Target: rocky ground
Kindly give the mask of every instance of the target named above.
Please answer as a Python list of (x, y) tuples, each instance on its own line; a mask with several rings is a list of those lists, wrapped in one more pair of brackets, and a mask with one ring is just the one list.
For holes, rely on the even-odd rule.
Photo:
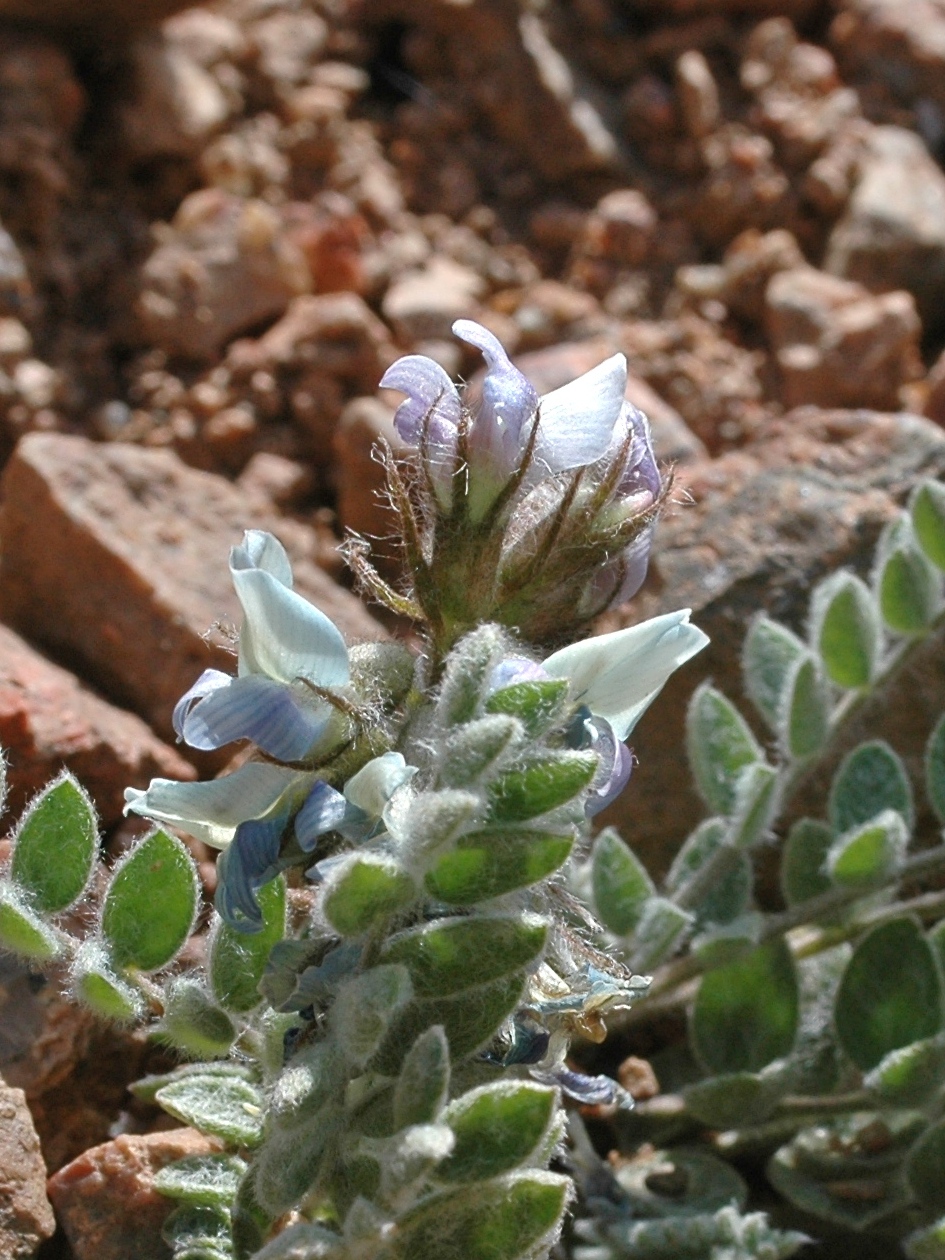
[[(553, 388), (621, 349), (632, 367), (627, 395), (651, 414), (659, 456), (676, 467), (676, 491), (643, 595), (608, 618), (610, 627), (690, 603), (714, 644), (670, 686), (637, 735), (638, 770), (614, 820), (650, 863), (663, 868), (698, 812), (678, 756), (684, 698), (707, 673), (735, 693), (741, 631), (758, 606), (799, 626), (812, 580), (840, 564), (864, 569), (877, 534), (918, 477), (945, 471), (945, 0), (228, 0), (188, 9), (167, 0), (0, 0), (0, 742), (11, 758), (11, 816), (65, 763), (93, 792), (113, 855), (134, 833), (119, 813), (124, 785), (215, 772), (223, 762), (173, 747), (170, 708), (202, 668), (228, 659), (236, 610), (224, 558), (245, 525), (275, 529), (292, 553), (300, 588), (355, 638), (388, 633), (348, 588), (337, 545), (346, 528), (381, 537), (391, 574), (398, 564), (371, 450), (380, 435), (394, 442), (391, 400), (375, 392), (385, 367), (405, 350), (426, 353), (460, 376), (478, 365), (448, 333), (455, 317), (474, 317), (498, 334), (541, 390)], [(167, 1255), (140, 1225), (166, 1208), (149, 1187), (153, 1168), (194, 1148), (197, 1136), (168, 1132), (123, 1090), (159, 1053), (134, 1036), (105, 1033), (55, 997), (53, 986), (0, 960), (0, 1255), (106, 1260)], [(945, 667), (938, 643), (905, 682), (899, 704), (865, 718), (914, 758), (945, 701)], [(209, 892), (213, 865), (199, 852)]]

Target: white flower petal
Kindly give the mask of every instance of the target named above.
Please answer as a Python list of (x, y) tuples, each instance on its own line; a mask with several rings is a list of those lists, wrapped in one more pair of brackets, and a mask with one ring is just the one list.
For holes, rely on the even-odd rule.
[(627, 378), (627, 363), (624, 355), (618, 353), (568, 384), (542, 397), (539, 406), (540, 423), (536, 445), (536, 458), (554, 472), (579, 467), (599, 459), (607, 451), (623, 405)]
[(270, 573), (283, 585), (290, 588), (294, 585), (290, 561), (284, 547), (278, 539), (269, 532), (258, 530), (247, 530), (244, 534), (242, 546), (233, 550), (245, 553), (245, 563), (239, 563), (237, 567), (244, 568), (256, 568)]
[(381, 816), (388, 801), (396, 789), (417, 773), (416, 767), (408, 766), (400, 752), (389, 752), (371, 760), (346, 783), (343, 794), (347, 800), (370, 817), (375, 818)]
[(265, 815), (288, 789), (308, 781), (312, 776), (265, 763), (250, 762), (224, 778), (202, 782), (180, 782), (164, 779), (154, 779), (145, 791), (129, 788), (125, 792), (125, 813), (133, 812), (158, 821), (168, 822), (217, 847), (227, 844), (239, 823)]
[(234, 585), (245, 615), (240, 635), (240, 674), (257, 673), (286, 683), (302, 677), (325, 688), (343, 685), (349, 681), (348, 653), (342, 636), (331, 620), (301, 596), (289, 589), (270, 573), (256, 568), (235, 568), (231, 566)]
[(633, 627), (582, 641), (555, 652), (542, 664), (551, 677), (566, 678), (572, 683), (572, 698), (610, 722), (618, 738), (625, 739), (672, 673), (710, 642), (707, 636), (689, 622), (691, 610), (685, 609), (651, 619)]

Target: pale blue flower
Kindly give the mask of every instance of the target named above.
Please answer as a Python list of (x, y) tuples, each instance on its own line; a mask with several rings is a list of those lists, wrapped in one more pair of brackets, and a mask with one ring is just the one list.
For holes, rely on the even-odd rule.
[(705, 647), (709, 638), (689, 621), (691, 610), (685, 609), (657, 617), (623, 630), (583, 640), (557, 651), (543, 661), (543, 668), (551, 677), (568, 679), (572, 698), (609, 723), (618, 739), (625, 740), (673, 672)]
[[(482, 351), (487, 363), (478, 412), (471, 419), (465, 441), (468, 482), (468, 506), (473, 519), (481, 519), (525, 459), (536, 423), (531, 459), (522, 481), (525, 488), (559, 472), (582, 467), (602, 458), (611, 446), (621, 418), (627, 374), (626, 359), (619, 353), (567, 385), (540, 398), (525, 377), (513, 366), (499, 340), (481, 324), (461, 319), (452, 326), (456, 336)], [(383, 377), (380, 386), (403, 391), (407, 396), (395, 414), (395, 424), (403, 440), (419, 448), (441, 506), (448, 510), (452, 502), (452, 478), (457, 469), (463, 409), (460, 394), (442, 368), (427, 357), (414, 355), (396, 361)]]
[(230, 571), (244, 614), (240, 631), (238, 676), (234, 678), (216, 670), (206, 670), (175, 707), (173, 721), (179, 736), (194, 748), (212, 750), (238, 739), (249, 739), (274, 758), (285, 761), (303, 761), (329, 730), (335, 710), (315, 689), (328, 692), (349, 682), (348, 654), (340, 632), (325, 615), (293, 590), (290, 563), (282, 545), (269, 533), (247, 530), (242, 545), (231, 549)]

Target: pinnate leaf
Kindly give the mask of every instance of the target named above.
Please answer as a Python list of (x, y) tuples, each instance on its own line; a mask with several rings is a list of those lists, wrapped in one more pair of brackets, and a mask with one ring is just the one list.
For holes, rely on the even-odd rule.
[(702, 980), (691, 1019), (691, 1033), (694, 1050), (707, 1068), (718, 1073), (758, 1072), (769, 1063), (790, 1053), (797, 1034), (799, 1018), (799, 998), (797, 974), (791, 953), (783, 939), (776, 937), (737, 960), (707, 974)]
[(746, 693), (773, 730), (777, 730), (779, 715), (783, 708), (782, 700), (792, 668), (797, 660), (806, 651), (803, 642), (786, 627), (762, 614), (755, 617), (748, 630), (743, 646), (742, 667)]
[(163, 1037), (176, 1047), (194, 1058), (217, 1058), (226, 1055), (236, 1038), (236, 1029), (226, 1012), (214, 1003), (198, 981), (180, 976), (169, 985), (165, 994), (164, 1013), (160, 1028)]
[(795, 906), (830, 891), (832, 885), (826, 869), (827, 855), (835, 839), (833, 829), (825, 822), (803, 817), (792, 825), (785, 844), (781, 863), (780, 880), (782, 893), (788, 905)]
[(328, 921), (342, 936), (360, 936), (375, 924), (404, 908), (415, 898), (416, 891), (413, 881), (393, 858), (380, 854), (351, 854), (326, 880), (323, 910)]
[(943, 1004), (940, 978), (933, 950), (915, 919), (904, 916), (875, 927), (859, 941), (842, 977), (835, 1005), (835, 1023), (841, 1046), (854, 1063), (864, 1071), (874, 1068), (890, 1052), (937, 1034), (943, 1027)]
[(186, 848), (180, 841), (159, 828), (137, 844), (115, 871), (104, 899), (101, 924), (112, 958), (119, 967), (134, 967), (146, 972), (163, 967), (173, 959), (185, 943), (192, 929), (198, 906), (198, 881), (195, 865)]
[(118, 1022), (129, 1022), (139, 1017), (143, 1009), (143, 1002), (140, 990), (117, 973), (104, 950), (95, 941), (88, 941), (81, 946), (73, 962), (72, 975), (73, 989), (78, 1001), (100, 1016)]
[(741, 772), (748, 766), (763, 761), (763, 753), (749, 727), (733, 704), (709, 683), (703, 683), (693, 695), (687, 714), (686, 729), (687, 752), (697, 787), (710, 809), (719, 814), (728, 815), (735, 809), (737, 784)]
[(262, 1115), (264, 1104), (262, 1092), (250, 1082), (234, 1076), (196, 1073), (171, 1082), (158, 1090), (155, 1097), (159, 1105), (173, 1117), (206, 1133), (238, 1146), (252, 1147), (258, 1143), (262, 1135)]
[(578, 796), (589, 784), (597, 768), (598, 760), (594, 753), (569, 751), (550, 755), (533, 761), (526, 766), (503, 772), (493, 782), (490, 793), (490, 819), (496, 823), (523, 822), (556, 809)]
[(530, 886), (551, 875), (563, 865), (570, 853), (574, 836), (513, 829), (496, 829), (466, 833), (452, 851), (444, 855), (425, 877), (425, 886), (431, 895), (450, 905), (470, 905)]
[(936, 571), (917, 548), (907, 545), (895, 547), (884, 560), (878, 574), (878, 594), (880, 611), (885, 622), (894, 632), (905, 635), (915, 635), (925, 630), (937, 612), (940, 601), (940, 579)]
[(229, 1205), (235, 1197), (239, 1183), (246, 1170), (246, 1164), (238, 1156), (226, 1154), (208, 1154), (186, 1157), (164, 1166), (154, 1175), (154, 1189), (167, 1197), (200, 1206)]
[(885, 810), (867, 823), (852, 828), (833, 843), (827, 855), (826, 867), (833, 884), (840, 887), (872, 887), (880, 885), (895, 876), (904, 861), (909, 840), (909, 832), (900, 814), (894, 810)]
[(772, 1114), (785, 1090), (779, 1075), (739, 1072), (711, 1077), (687, 1088), (684, 1095), (688, 1112), (702, 1123), (717, 1129), (725, 1129), (760, 1124)]
[(672, 955), (695, 923), (695, 916), (668, 898), (653, 896), (647, 900), (635, 931), (635, 951), (633, 957), (633, 966), (636, 971), (648, 972)]
[(945, 825), (945, 714), (936, 725), (928, 741), (925, 752), (925, 780), (927, 796), (939, 822)]
[(905, 1164), (906, 1177), (910, 1188), (922, 1206), (940, 1212), (945, 1211), (945, 1120), (939, 1120), (922, 1135), (910, 1151)]
[(398, 1221), (398, 1240), (391, 1250), (391, 1260), (442, 1260), (446, 1256), (463, 1256), (465, 1260), (530, 1260), (543, 1254), (556, 1234), (568, 1200), (570, 1185), (569, 1178), (542, 1171), (515, 1172), (482, 1184), (453, 1189), (424, 1200)]
[(811, 608), (811, 642), (821, 659), (829, 680), (846, 689), (860, 689), (868, 686), (875, 671), (882, 639), (882, 630), (874, 601), (866, 584), (852, 573), (842, 571), (832, 575), (815, 588)]
[(814, 658), (806, 653), (792, 666), (784, 694), (784, 705), (780, 722), (782, 747), (789, 757), (800, 760), (812, 756), (820, 750), (827, 736), (829, 724), (829, 698), (823, 676)]
[(394, 1121), (398, 1130), (412, 1125), (432, 1123), (437, 1119), (446, 1101), (450, 1077), (449, 1047), (442, 1026), (435, 1026), (428, 1029), (417, 1038), (403, 1061), (394, 1091)]
[(832, 782), (828, 802), (829, 822), (838, 835), (870, 821), (885, 810), (896, 810), (902, 817), (910, 830), (914, 823), (914, 810), (911, 786), (902, 760), (885, 741), (875, 740), (859, 745), (842, 762)]
[(12, 879), (27, 893), (31, 905), (41, 913), (57, 913), (71, 906), (84, 892), (92, 872), (97, 854), (98, 836), (95, 811), (87, 795), (71, 775), (66, 772), (42, 791), (29, 807), (17, 830), (11, 866)]
[(734, 812), (726, 840), (737, 848), (747, 849), (766, 839), (776, 816), (779, 804), (778, 795), (779, 781), (777, 771), (766, 763), (760, 762), (746, 767), (739, 776), (736, 788)]
[(885, 1102), (898, 1107), (922, 1106), (940, 1091), (945, 1069), (945, 1038), (939, 1035), (910, 1044), (889, 1052), (864, 1078), (864, 1085), (874, 1092)]
[(640, 861), (615, 830), (609, 827), (600, 833), (594, 843), (591, 871), (594, 908), (605, 927), (618, 936), (628, 935), (637, 926), (647, 901), (655, 891), (653, 883)]
[(0, 950), (6, 950), (24, 958), (40, 963), (47, 962), (58, 956), (61, 951), (61, 943), (56, 933), (24, 900), (18, 889), (10, 884), (0, 884)]
[[(698, 926), (709, 924), (726, 924), (739, 917), (748, 907), (752, 890), (753, 876), (750, 859), (742, 852), (735, 861), (729, 873), (718, 879), (693, 908)], [(722, 818), (711, 818), (703, 821), (687, 839), (674, 861), (667, 877), (667, 886), (670, 892), (677, 893), (684, 889), (699, 873), (723, 844), (728, 843), (729, 822)]]
[(945, 570), (945, 486), (936, 481), (927, 481), (915, 488), (910, 498), (910, 511), (913, 530), (917, 540), (926, 558), (940, 570)]
[(508, 715), (521, 720), (527, 734), (534, 738), (544, 733), (562, 711), (569, 687), (567, 680), (556, 679), (519, 682), (499, 689), (488, 698), (484, 707), (487, 713)]
[(529, 963), (539, 954), (545, 943), (547, 927), (544, 921), (532, 915), (510, 916), (461, 917), (449, 919), (401, 933), (387, 941), (381, 951), (380, 962), (404, 964), (411, 974), (415, 993), (421, 997), (450, 995), (462, 991), (472, 983), (484, 983), (508, 974)]
[(452, 1153), (439, 1168), (437, 1175), (440, 1180), (460, 1182), (482, 1181), (513, 1170), (523, 1164), (541, 1144), (551, 1125), (556, 1109), (555, 1090), (531, 1082), (507, 1081), (470, 1091), (449, 1105), (443, 1119), (453, 1130), (456, 1140)]
[(217, 922), (210, 944), (209, 975), (214, 997), (228, 1010), (241, 1014), (256, 1007), (261, 999), (258, 987), (273, 946), (284, 937), (286, 911), (286, 890), (284, 878), (279, 876), (258, 890), (256, 896), (262, 915), (262, 929), (254, 934), (238, 932), (221, 920)]

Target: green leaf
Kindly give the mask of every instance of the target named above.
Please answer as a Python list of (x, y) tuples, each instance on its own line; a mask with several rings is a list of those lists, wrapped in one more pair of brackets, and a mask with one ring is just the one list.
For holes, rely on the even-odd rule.
[(449, 1047), (442, 1026), (436, 1026), (428, 1029), (417, 1038), (405, 1057), (395, 1086), (394, 1099), (394, 1122), (397, 1129), (403, 1129), (411, 1125), (431, 1123), (437, 1120), (446, 1102), (450, 1077)]
[[(697, 926), (701, 927), (708, 924), (727, 924), (741, 916), (747, 909), (750, 901), (753, 881), (752, 867), (747, 855), (740, 852), (728, 874), (718, 880), (693, 908)], [(729, 829), (728, 820), (721, 818), (711, 818), (703, 821), (689, 836), (674, 861), (667, 877), (667, 889), (675, 895), (694, 879), (716, 852), (726, 841)]]
[(543, 735), (562, 713), (569, 685), (567, 680), (549, 679), (521, 682), (499, 689), (488, 698), (485, 705), (486, 712), (492, 714), (505, 714), (516, 718), (522, 722), (527, 735), (533, 738)]
[(199, 886), (195, 864), (183, 843), (162, 830), (156, 830), (135, 846), (114, 872), (102, 908), (102, 930), (115, 963), (120, 967), (135, 967), (146, 973), (163, 967), (175, 957), (191, 933), (198, 906)]
[(439, 1166), (437, 1177), (443, 1181), (465, 1182), (484, 1181), (515, 1169), (527, 1161), (546, 1136), (556, 1113), (556, 1097), (554, 1089), (523, 1081), (506, 1081), (470, 1091), (449, 1105), (443, 1119), (453, 1130), (456, 1140), (452, 1154)]
[(409, 973), (405, 966), (396, 964), (373, 967), (343, 984), (338, 992), (331, 1014), (331, 1026), (339, 1044), (344, 1046), (346, 1055), (352, 1064), (360, 1068), (364, 1066), (379, 1046), (396, 1012), (404, 1006), (413, 994)]
[(817, 754), (825, 742), (829, 724), (829, 697), (823, 676), (814, 658), (808, 653), (795, 662), (788, 679), (784, 695), (784, 708), (779, 722), (782, 746), (786, 754), (793, 759), (801, 760)]
[(28, 906), (17, 888), (7, 883), (1, 883), (0, 888), (0, 950), (6, 950), (24, 958), (40, 963), (48, 962), (60, 954), (62, 947), (59, 937), (52, 927), (48, 925)]
[(740, 774), (746, 767), (763, 761), (763, 753), (752, 732), (736, 708), (723, 694), (706, 682), (695, 691), (689, 706), (686, 723), (686, 747), (697, 788), (710, 809), (719, 814), (730, 815), (736, 805), (736, 787)]
[(939, 720), (928, 740), (925, 752), (925, 781), (928, 800), (940, 823), (945, 825), (945, 714)]
[(508, 639), (496, 625), (487, 625), (479, 627), (461, 639), (449, 654), (437, 706), (437, 718), (442, 727), (447, 728), (468, 722), (474, 718), (479, 705), (481, 692), (485, 687), (490, 673), (502, 655), (507, 653)]
[(635, 932), (635, 949), (632, 962), (634, 970), (641, 972), (650, 971), (673, 954), (695, 922), (695, 916), (667, 898), (653, 895), (646, 903)]
[(242, 1080), (252, 1080), (253, 1074), (247, 1066), (230, 1061), (184, 1064), (167, 1073), (150, 1074), (131, 1083), (128, 1088), (135, 1097), (144, 1102), (154, 1103), (157, 1092), (163, 1086), (194, 1075), (209, 1075), (234, 1076)]
[(805, 651), (803, 642), (783, 625), (763, 615), (759, 615), (751, 622), (744, 642), (742, 658), (742, 668), (746, 693), (773, 730), (778, 730), (778, 719), (783, 707), (782, 700), (792, 668), (797, 660)]
[(478, 784), (492, 776), (498, 767), (508, 760), (522, 742), (523, 730), (521, 723), (512, 717), (496, 714), (469, 723), (451, 732), (444, 747), (440, 767), (440, 777), (443, 783), (455, 788)]
[(864, 1078), (865, 1087), (875, 1092), (882, 1101), (896, 1107), (923, 1106), (940, 1092), (945, 1073), (945, 1039), (940, 1035), (910, 1044), (889, 1052)]
[(739, 849), (748, 849), (766, 839), (777, 815), (779, 804), (779, 778), (776, 770), (765, 763), (756, 763), (746, 767), (740, 774), (737, 783), (735, 805), (730, 827), (725, 842)]
[(438, 1025), (442, 1026), (448, 1040), (452, 1061), (457, 1062), (481, 1048), (492, 1040), (502, 1023), (520, 1003), (528, 973), (524, 967), (504, 976), (479, 984), (474, 974), (469, 975), (466, 988), (450, 995), (412, 1001), (395, 1017), (385, 1039), (370, 1066), (384, 1075), (393, 1076), (399, 1072), (406, 1048), (425, 1030)]
[(945, 486), (936, 481), (926, 481), (915, 488), (910, 498), (909, 507), (914, 534), (926, 558), (940, 570), (945, 570)]
[[(741, 1211), (747, 1203), (748, 1190), (741, 1176), (731, 1165), (702, 1147), (692, 1146), (646, 1152), (645, 1148), (615, 1170), (614, 1176), (628, 1200), (633, 1217), (639, 1219), (666, 1217), (670, 1220), (689, 1219), (715, 1212), (730, 1205)], [(676, 1260), (675, 1247), (671, 1259)]]
[(695, 1052), (708, 1069), (717, 1073), (757, 1072), (776, 1059), (786, 1057), (793, 1047), (798, 1030), (799, 1014), (798, 980), (792, 954), (782, 938), (774, 938), (743, 957), (704, 976), (697, 995), (691, 1021), (691, 1037)]
[(852, 829), (835, 840), (827, 854), (826, 867), (832, 883), (838, 887), (865, 888), (880, 886), (894, 877), (901, 868), (905, 858), (910, 836), (902, 817), (895, 810), (885, 810), (869, 822)]
[(902, 1240), (902, 1251), (908, 1260), (945, 1260), (945, 1217), (930, 1226), (916, 1230)]
[(209, 978), (214, 995), (219, 1003), (232, 1012), (243, 1013), (255, 1008), (261, 1000), (258, 988), (272, 948), (284, 936), (286, 913), (286, 888), (284, 878), (280, 876), (257, 890), (256, 897), (262, 913), (262, 930), (252, 934), (238, 932), (219, 919), (214, 929), (209, 946)]
[(326, 880), (322, 908), (329, 923), (343, 936), (359, 937), (376, 924), (403, 909), (415, 899), (416, 891), (413, 881), (392, 857), (376, 853), (350, 854)]
[[(901, 1210), (908, 1204), (909, 1196), (900, 1167), (901, 1152), (890, 1117), (866, 1113), (849, 1119), (825, 1120), (813, 1128), (801, 1131), (794, 1140), (776, 1152), (767, 1166), (767, 1176), (774, 1188), (792, 1204), (804, 1211), (847, 1229), (866, 1231)], [(874, 1152), (881, 1143), (881, 1152)]]
[(462, 1256), (464, 1260), (526, 1260), (543, 1255), (556, 1234), (567, 1203), (571, 1184), (569, 1178), (542, 1171), (524, 1171), (473, 1187), (465, 1186), (427, 1198), (398, 1220), (397, 1241), (391, 1248), (391, 1260), (441, 1260), (450, 1256)]
[(638, 924), (647, 900), (655, 891), (652, 881), (637, 857), (614, 829), (608, 827), (598, 835), (594, 843), (591, 862), (591, 876), (594, 907), (601, 921), (608, 930), (619, 936), (629, 935)]
[(305, 1127), (329, 1107), (333, 1107), (344, 1093), (347, 1071), (343, 1056), (333, 1039), (306, 1045), (291, 1058), (277, 1078), (270, 1095), (269, 1117), (272, 1123), (281, 1128), (294, 1128)]
[(246, 1170), (246, 1163), (236, 1156), (227, 1154), (209, 1154), (186, 1157), (164, 1166), (155, 1174), (153, 1183), (156, 1190), (167, 1197), (200, 1206), (229, 1205), (235, 1198), (239, 1183)]
[(68, 908), (83, 894), (91, 876), (98, 850), (98, 835), (95, 811), (88, 797), (70, 773), (64, 773), (41, 792), (32, 803), (20, 822), (15, 839), (11, 868), (12, 879), (27, 893), (31, 906), (41, 913), (53, 914)]
[(294, 1208), (308, 1195), (318, 1176), (324, 1152), (339, 1132), (345, 1112), (337, 1102), (320, 1113), (317, 1124), (303, 1124), (288, 1130), (279, 1129), (267, 1135), (266, 1141), (256, 1155), (253, 1163), (255, 1191), (260, 1205), (270, 1216), (277, 1217)]
[(811, 603), (811, 644), (821, 658), (827, 675), (832, 682), (846, 689), (863, 689), (871, 683), (876, 668), (882, 640), (882, 631), (874, 601), (866, 584), (852, 573), (841, 571), (830, 576), (815, 588)]
[(262, 1134), (262, 1115), (265, 1102), (262, 1092), (250, 1082), (234, 1076), (196, 1073), (177, 1080), (159, 1089), (155, 1096), (157, 1103), (173, 1117), (206, 1133), (238, 1146), (253, 1147), (260, 1141)]
[(879, 607), (884, 621), (896, 634), (915, 635), (925, 630), (936, 614), (940, 601), (940, 578), (921, 552), (910, 546), (901, 546), (892, 550), (883, 563), (879, 573), (878, 588)]
[(81, 946), (74, 960), (71, 974), (73, 990), (78, 1001), (100, 1016), (122, 1023), (132, 1021), (140, 1017), (143, 1010), (143, 999), (139, 990), (116, 973), (103, 949), (95, 941), (88, 941)]
[(865, 1071), (873, 1068), (891, 1051), (937, 1034), (942, 1029), (943, 1019), (941, 984), (934, 954), (917, 921), (905, 916), (877, 926), (859, 941), (843, 975), (836, 1001), (835, 1019), (838, 1038), (843, 1049), (858, 1067)]
[(570, 853), (574, 835), (557, 835), (533, 831), (506, 829), (468, 833), (459, 840), (453, 850), (445, 855), (425, 877), (425, 887), (431, 895), (450, 905), (471, 905), (535, 884), (551, 875), (563, 865)]
[(490, 792), (490, 819), (497, 824), (523, 822), (554, 810), (575, 798), (588, 786), (597, 768), (598, 760), (595, 753), (569, 751), (545, 756), (517, 769), (505, 771), (494, 780)]
[(828, 802), (829, 822), (838, 835), (870, 821), (885, 810), (895, 810), (903, 817), (910, 831), (914, 825), (914, 810), (911, 786), (903, 762), (885, 741), (875, 740), (860, 745), (843, 760), (832, 782)]
[(185, 1204), (168, 1214), (160, 1234), (173, 1250), (175, 1260), (232, 1260), (233, 1253), (231, 1243), (229, 1212), (220, 1204), (206, 1205)]
[(165, 994), (164, 1014), (159, 1027), (162, 1037), (184, 1053), (196, 1058), (216, 1058), (226, 1056), (236, 1038), (237, 1031), (229, 1016), (212, 1001), (199, 982), (185, 977), (180, 977), (172, 981)]
[(739, 1072), (715, 1076), (688, 1087), (683, 1092), (687, 1110), (696, 1120), (715, 1129), (739, 1128), (759, 1124), (770, 1117), (784, 1093), (786, 1085), (782, 1074), (761, 1074), (746, 1072)]
[(445, 996), (460, 992), (472, 984), (481, 984), (506, 975), (532, 962), (544, 947), (547, 931), (546, 922), (532, 915), (510, 916), (482, 916), (446, 919), (401, 933), (388, 940), (381, 949), (380, 962), (404, 964), (410, 972), (416, 994), (420, 997)]
[(780, 882), (783, 896), (789, 906), (799, 905), (830, 891), (832, 887), (826, 868), (827, 855), (834, 841), (834, 832), (827, 823), (808, 818), (802, 818), (793, 824), (788, 834), (781, 861)]

